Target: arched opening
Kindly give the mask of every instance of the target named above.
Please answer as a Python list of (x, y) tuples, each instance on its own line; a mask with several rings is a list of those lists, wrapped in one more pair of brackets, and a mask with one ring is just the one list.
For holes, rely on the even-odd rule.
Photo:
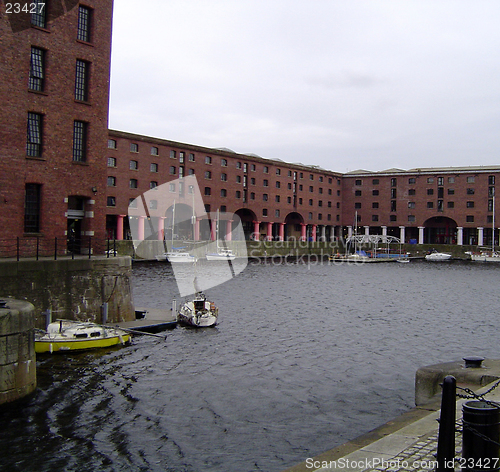
[(428, 244), (457, 244), (457, 224), (453, 219), (442, 216), (428, 218), (424, 223), (425, 231), (425, 236), (424, 241)]
[(285, 219), (285, 240), (293, 239), (294, 240), (298, 240), (302, 237), (303, 233), (303, 229), (302, 228), (304, 224), (304, 219), (300, 214), (296, 212), (292, 212), (287, 215)]
[(254, 232), (255, 228), (255, 222), (258, 220), (254, 212), (248, 209), (239, 209), (234, 213), (240, 218), (244, 233), (245, 240), (250, 240)]

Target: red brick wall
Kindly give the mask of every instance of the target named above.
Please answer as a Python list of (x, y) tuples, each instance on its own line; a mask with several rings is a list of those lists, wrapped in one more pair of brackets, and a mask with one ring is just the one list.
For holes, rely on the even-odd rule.
[[(67, 206), (66, 197), (73, 195), (95, 200), (95, 204), (88, 206), (95, 214), (85, 222), (85, 230), (94, 232), (96, 237), (104, 238), (106, 196), (105, 167), (104, 155), (107, 141), (112, 2), (108, 0), (89, 0), (84, 4), (93, 9), (93, 33), (90, 45), (76, 40), (78, 5), (71, 9), (73, 2), (56, 2), (52, 3), (52, 14), (46, 28), (29, 27), (13, 32), (12, 28), (13, 16), (5, 14), (5, 5), (0, 2), (0, 96), (2, 100), (0, 112), (0, 217), (2, 224), (0, 239), (28, 236), (24, 233), (24, 196), (26, 183), (42, 183), (42, 208), (40, 237), (65, 239)], [(29, 111), (43, 114), (43, 158), (30, 158), (26, 155), (27, 116)], [(45, 89), (42, 93), (27, 91), (30, 66), (30, 53), (32, 45), (46, 50)], [(73, 126), (74, 119), (88, 122), (88, 138), (87, 159), (85, 164), (74, 163), (72, 158)], [(91, 62), (89, 99), (87, 103), (77, 102), (74, 97), (76, 58)]]
[[(337, 173), (251, 156), (158, 139), (110, 130), (109, 137), (117, 142), (117, 149), (107, 149), (107, 156), (116, 158), (117, 167), (108, 167), (108, 175), (116, 178), (116, 187), (108, 187), (108, 195), (116, 197), (116, 207), (108, 207), (107, 211), (109, 215), (127, 215), (129, 199), (134, 198), (149, 190), (151, 181), (157, 181), (159, 185), (179, 178), (180, 155), (184, 151), (185, 176), (193, 168), (205, 203), (210, 205), (210, 210), (214, 212), (224, 204), (229, 213), (248, 208), (253, 213), (257, 221), (263, 222), (282, 223), (290, 213), (296, 212), (300, 214), (306, 224), (329, 225), (338, 225), (337, 213), (340, 219), (340, 210), (337, 205), (341, 198), (336, 192), (341, 188), (337, 181), (342, 177)], [(294, 172), (297, 172), (297, 200), (302, 197), (302, 204), (293, 205)], [(248, 180), (248, 198), (246, 204), (243, 200), (244, 186), (244, 175)], [(138, 188), (133, 190), (128, 187), (131, 177), (138, 180)], [(129, 164), (132, 159), (138, 162), (138, 170), (130, 170)], [(158, 163), (158, 174), (150, 171), (150, 163)], [(159, 148), (159, 156), (151, 155), (151, 146)], [(138, 153), (129, 151), (132, 143), (138, 145)], [(210, 196), (204, 196), (204, 187), (210, 187)], [(170, 166), (175, 166), (175, 174), (170, 174)], [(210, 165), (205, 162), (207, 155), (212, 159)], [(194, 154), (195, 162), (189, 160), (189, 154)], [(228, 193), (226, 197), (220, 196), (223, 189)], [(227, 175), (226, 182), (221, 179), (222, 173)], [(207, 171), (211, 172), (211, 178), (204, 177)], [(170, 151), (175, 151), (175, 158), (170, 157)], [(222, 159), (227, 160), (227, 166), (222, 165)], [(236, 191), (241, 192), (241, 198), (236, 197)], [(264, 194), (268, 194), (268, 199), (264, 202)], [(276, 202), (276, 195), (280, 195), (280, 201)], [(279, 217), (275, 216), (276, 209), (280, 212)], [(248, 172), (243, 171), (246, 162)], [(267, 217), (262, 213), (267, 208)], [(280, 188), (276, 187), (276, 182), (280, 182)], [(251, 199), (251, 193), (255, 194), (255, 199)], [(287, 203), (290, 196), (292, 203)], [(314, 203), (309, 206), (309, 199)], [(236, 181), (239, 175), (241, 182)], [(263, 185), (266, 179), (268, 186)]]

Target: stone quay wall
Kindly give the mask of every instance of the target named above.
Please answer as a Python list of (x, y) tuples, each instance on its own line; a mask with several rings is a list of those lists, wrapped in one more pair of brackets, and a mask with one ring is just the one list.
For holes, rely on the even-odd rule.
[(102, 322), (102, 304), (108, 303), (108, 323), (135, 320), (135, 310), (133, 305), (130, 281), (132, 273), (131, 257), (95, 257), (91, 259), (79, 259), (0, 261), (0, 296), (26, 300), (34, 305), (34, 322), (36, 328), (45, 329), (45, 312), (50, 308), (53, 320), (61, 318), (85, 321)]
[(36, 361), (33, 338), (34, 334), (34, 306), (29, 302), (3, 297), (0, 301), (0, 404), (17, 400), (33, 392), (36, 387)]

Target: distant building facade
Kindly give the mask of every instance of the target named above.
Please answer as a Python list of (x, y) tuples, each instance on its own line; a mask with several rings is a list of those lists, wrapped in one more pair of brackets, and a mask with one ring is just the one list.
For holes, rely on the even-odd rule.
[[(495, 189), (500, 177), (500, 166), (473, 166), (471, 167), (425, 168), (408, 170), (392, 169), (380, 172), (356, 171), (343, 175), (343, 222), (345, 234), (351, 233), (356, 225), (358, 234), (386, 234), (397, 237), (406, 242), (428, 244), (492, 245), (495, 199)], [(495, 239), (498, 245), (500, 220), (496, 220), (497, 225)]]
[[(195, 175), (208, 212), (235, 213), (241, 219), (246, 237), (264, 240), (302, 239), (307, 240), (330, 240), (340, 231), (341, 217), (341, 174), (316, 167), (292, 164), (251, 155), (239, 154), (226, 149), (214, 149), (110, 130), (109, 135), (107, 159), (108, 167), (107, 230), (110, 237), (121, 239), (128, 237), (127, 216), (129, 202), (145, 192), (159, 185), (190, 175)], [(200, 238), (209, 238), (210, 234), (200, 234)]]
[(110, 0), (89, 0), (81, 3), (73, 0), (47, 0), (27, 3), (29, 11), (19, 10), (16, 3), (0, 3), (0, 93), (2, 100), (0, 111), (0, 216), (2, 222), (1, 239), (46, 240), (58, 238), (63, 246), (69, 238), (78, 247), (83, 237), (105, 238), (106, 190), (106, 163), (104, 156), (107, 141), (108, 123), (112, 4)]

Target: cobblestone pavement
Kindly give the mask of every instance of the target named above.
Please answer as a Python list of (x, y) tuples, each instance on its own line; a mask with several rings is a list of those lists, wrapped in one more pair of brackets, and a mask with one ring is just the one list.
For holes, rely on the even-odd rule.
[[(379, 465), (380, 467), (364, 469), (363, 472), (418, 472), (427, 472), (435, 470), (437, 464), (436, 459), (438, 432), (436, 430), (423, 437), (418, 441), (392, 458)], [(461, 432), (457, 432), (455, 438), (455, 456), (460, 458), (461, 450)], [(454, 470), (460, 471), (458, 464)]]

